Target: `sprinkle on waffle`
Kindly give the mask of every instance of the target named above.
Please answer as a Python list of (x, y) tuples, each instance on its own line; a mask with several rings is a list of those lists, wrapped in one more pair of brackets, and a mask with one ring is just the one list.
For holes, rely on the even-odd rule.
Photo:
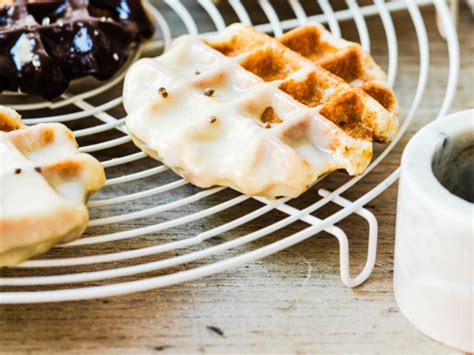
[[(375, 99), (364, 91), (332, 73), (319, 64), (284, 45), (279, 41), (240, 23), (229, 27), (216, 37), (202, 38), (195, 36), (184, 36), (177, 40), (169, 51), (156, 59), (143, 59), (134, 64), (127, 74), (124, 89), (124, 104), (128, 115), (126, 123), (135, 143), (148, 154), (162, 161), (180, 175), (197, 186), (206, 187), (218, 185), (229, 186), (246, 194), (270, 197), (284, 196), (295, 197), (302, 193), (323, 174), (340, 169), (345, 170), (351, 175), (362, 174), (372, 158), (372, 139), (386, 141), (392, 138), (398, 128), (396, 113), (387, 110)], [(166, 87), (169, 96), (165, 99), (156, 93), (159, 87)], [(205, 94), (208, 87), (213, 89), (212, 95)]]

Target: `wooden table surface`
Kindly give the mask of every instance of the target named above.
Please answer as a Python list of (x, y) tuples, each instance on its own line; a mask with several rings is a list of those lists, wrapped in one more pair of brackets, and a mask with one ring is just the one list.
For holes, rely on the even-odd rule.
[[(401, 314), (394, 300), (392, 289), (394, 231), (397, 189), (395, 184), (367, 206), (379, 220), (379, 237), (377, 261), (372, 275), (366, 283), (354, 289), (344, 288), (339, 277), (339, 252), (336, 239), (323, 232), (291, 248), (243, 267), (192, 282), (132, 295), (96, 300), (52, 304), (10, 305), (0, 306), (0, 354), (94, 353), (99, 354), (206, 353), (263, 353), (318, 354), (335, 353), (444, 354), (457, 352), (422, 335)], [(421, 126), (435, 117), (439, 109), (446, 78), (447, 53), (445, 43), (437, 33), (433, 9), (423, 10), (431, 45), (431, 64), (429, 84), (409, 134), (384, 163), (343, 196), (349, 199), (356, 198), (379, 182), (398, 165), (401, 151), (409, 136)], [(396, 92), (406, 113), (418, 74), (418, 57), (414, 31), (405, 12), (395, 15), (400, 55)], [(461, 75), (452, 111), (473, 107), (474, 57), (473, 21), (467, 10), (462, 7), (459, 32), (462, 55)], [(352, 216), (338, 224), (350, 236), (351, 264), (358, 271), (366, 260), (367, 228), (362, 219)], [(369, 21), (374, 57), (383, 64), (387, 61), (384, 34), (377, 18)], [(324, 188), (336, 187), (347, 178), (337, 172), (324, 181)], [(312, 190), (294, 203), (304, 205), (312, 201), (317, 190)], [(344, 37), (354, 38), (354, 24), (343, 24)], [(317, 215), (323, 217), (334, 211), (334, 206), (330, 206)], [(188, 232), (185, 228), (173, 232), (178, 234)], [(302, 229), (296, 224), (294, 230)]]

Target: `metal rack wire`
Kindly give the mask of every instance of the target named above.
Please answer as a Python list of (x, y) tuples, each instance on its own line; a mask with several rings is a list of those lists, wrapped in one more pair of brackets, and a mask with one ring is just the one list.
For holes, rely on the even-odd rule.
[[(379, 16), (386, 34), (388, 57), (388, 84), (393, 87), (397, 76), (398, 46), (394, 23), (390, 13), (394, 11), (407, 11), (417, 34), (419, 53), (419, 75), (412, 102), (407, 104), (400, 131), (396, 137), (373, 161), (364, 175), (352, 178), (333, 191), (318, 189), (320, 199), (303, 208), (295, 208), (287, 198), (275, 200), (240, 195), (223, 187), (199, 190), (171, 173), (168, 168), (155, 161), (147, 161), (145, 154), (136, 149), (131, 152), (121, 148), (131, 142), (125, 128), (119, 88), (126, 69), (113, 80), (88, 90), (65, 94), (59, 101), (47, 102), (12, 93), (1, 98), (1, 103), (8, 104), (26, 116), (39, 112), (43, 116), (25, 118), (27, 124), (58, 121), (72, 126), (75, 137), (88, 143), (80, 147), (81, 151), (96, 154), (112, 150), (113, 156), (101, 161), (109, 176), (110, 171), (119, 166), (130, 172), (125, 175), (109, 177), (105, 188), (89, 204), (91, 215), (88, 232), (83, 238), (55, 248), (69, 257), (45, 257), (28, 261), (16, 268), (2, 271), (0, 282), (0, 303), (26, 303), (53, 302), (113, 296), (167, 286), (217, 273), (272, 254), (304, 240), (324, 230), (338, 239), (340, 251), (340, 271), (342, 282), (349, 287), (356, 287), (368, 278), (375, 263), (378, 229), (377, 218), (363, 207), (398, 179), (398, 168), (378, 185), (354, 201), (350, 201), (341, 196), (373, 170), (391, 151), (406, 131), (414, 117), (426, 86), (429, 67), (429, 42), (419, 6), (435, 4), (446, 34), (449, 57), (449, 75), (444, 96), (438, 117), (443, 116), (449, 108), (455, 92), (459, 68), (459, 52), (456, 30), (446, 4), (442, 0), (397, 1), (387, 2), (376, 0), (370, 5), (360, 6), (356, 0), (346, 0), (347, 9), (334, 10), (328, 0), (318, 0), (321, 14), (308, 16), (305, 11), (305, 1), (287, 0), (294, 14), (294, 18), (281, 21), (270, 0), (259, 0), (258, 4), (269, 21), (255, 26), (259, 29), (279, 36), (286, 30), (309, 21), (325, 22), (334, 35), (341, 36), (339, 21), (354, 20), (362, 47), (369, 52), (371, 45), (366, 16)], [(367, 260), (361, 273), (354, 278), (350, 277), (348, 240), (346, 232), (334, 225), (351, 214), (357, 214), (366, 220), (369, 227)], [(151, 4), (147, 3), (162, 37), (136, 49), (129, 62), (134, 61), (145, 52), (166, 50), (173, 38), (173, 29), (164, 16)], [(254, 221), (272, 211), (279, 211), (285, 216), (276, 222), (228, 240), (222, 240), (217, 238)], [(303, 229), (250, 251), (239, 251), (241, 247), (263, 238), (297, 221), (304, 221), (307, 226)], [(166, 5), (178, 15), (187, 31), (192, 34), (199, 33), (198, 26), (187, 8), (179, 0), (165, 0)], [(218, 32), (227, 24), (213, 0), (198, 0), (200, 4), (210, 17)], [(212, 227), (205, 224), (207, 220), (232, 208), (241, 208), (246, 211), (240, 217)], [(240, 22), (252, 24), (252, 17), (241, 0), (227, 0)], [(146, 246), (131, 249), (129, 244), (119, 251), (108, 252), (105, 246), (151, 236)], [(323, 219), (316, 218), (312, 213), (331, 203), (341, 206), (338, 211)], [(185, 229), (175, 240), (161, 242), (156, 236), (161, 232), (173, 228)], [(186, 226), (201, 221), (206, 225), (205, 231), (188, 237)], [(153, 198), (148, 207), (133, 211), (134, 201)], [(260, 207), (248, 211), (241, 207), (251, 199), (257, 200)], [(166, 219), (168, 211), (183, 209), (178, 218)], [(202, 202), (220, 194), (226, 197), (218, 203)], [(191, 204), (199, 204), (199, 210), (188, 214), (185, 207)], [(157, 205), (155, 198), (169, 194), (168, 202)], [(193, 263), (198, 264), (180, 271), (175, 268)], [(103, 234), (104, 226), (117, 230)], [(92, 119), (96, 120), (94, 125), (83, 128)]]

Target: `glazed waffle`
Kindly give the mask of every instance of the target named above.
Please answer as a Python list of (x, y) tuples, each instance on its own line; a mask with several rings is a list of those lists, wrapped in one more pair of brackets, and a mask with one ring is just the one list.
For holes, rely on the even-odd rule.
[(140, 1), (120, 0), (52, 0), (44, 1), (22, 0), (0, 0), (0, 93), (4, 90), (19, 91), (29, 94), (42, 96), (47, 99), (52, 99), (63, 93), (67, 88), (71, 80), (88, 75), (92, 75), (100, 80), (110, 79), (122, 67), (128, 57), (130, 44), (153, 34), (153, 27)]
[(352, 175), (362, 174), (372, 157), (372, 136), (381, 141), (390, 139), (398, 127), (395, 113), (389, 111), (362, 90), (352, 86), (325, 69), (284, 46), (276, 40), (241, 24), (236, 24), (229, 27), (217, 37), (204, 39), (193, 36), (185, 36), (177, 40), (169, 51), (157, 58), (140, 60), (131, 67), (126, 77), (124, 89), (124, 104), (128, 115), (126, 123), (135, 143), (148, 154), (162, 161), (180, 175), (197, 186), (208, 187), (217, 185), (230, 186), (246, 194), (270, 197), (285, 196), (294, 197), (300, 195), (322, 174), (342, 168)]
[(98, 190), (105, 182), (104, 170), (98, 161), (88, 154), (79, 153), (72, 132), (63, 125), (55, 123), (24, 127), (18, 114), (0, 105), (0, 267), (15, 265), (32, 256), (46, 251), (55, 244), (69, 241), (79, 237), (86, 228), (88, 221), (88, 213), (85, 205), (90, 194)]

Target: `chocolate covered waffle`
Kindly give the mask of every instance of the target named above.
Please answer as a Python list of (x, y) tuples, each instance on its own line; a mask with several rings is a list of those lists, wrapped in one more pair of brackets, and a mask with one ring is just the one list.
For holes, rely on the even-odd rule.
[(153, 27), (141, 1), (123, 0), (0, 0), (0, 92), (4, 90), (18, 91), (51, 99), (61, 95), (68, 87), (71, 80), (90, 75), (102, 81), (113, 77), (125, 62), (129, 54), (130, 45), (152, 35)]
[(247, 26), (234, 24), (217, 36), (208, 38), (185, 36), (177, 40), (169, 51), (157, 58), (140, 60), (132, 66), (126, 77), (124, 92), (124, 102), (128, 115), (126, 123), (135, 143), (148, 154), (162, 161), (185, 179), (201, 187), (220, 185), (232, 187), (246, 194), (272, 197), (283, 196), (294, 197), (300, 195), (321, 175), (341, 168), (352, 175), (362, 174), (372, 158), (372, 140), (389, 141), (398, 130), (396, 97), (380, 78), (367, 77), (366, 82), (375, 81), (385, 88), (392, 102), (386, 106), (361, 88), (330, 71), (321, 64), (294, 51), (278, 40)]

